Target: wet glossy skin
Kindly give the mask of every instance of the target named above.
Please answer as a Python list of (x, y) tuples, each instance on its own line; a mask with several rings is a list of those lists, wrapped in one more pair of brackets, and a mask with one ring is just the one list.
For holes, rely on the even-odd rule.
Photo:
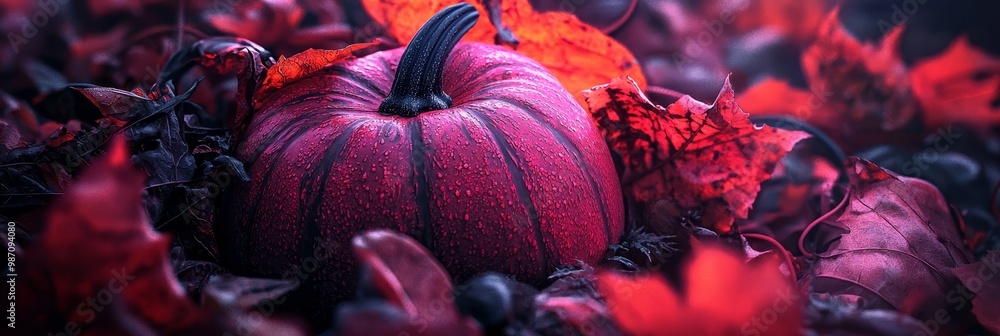
[[(261, 103), (238, 150), (238, 157), (246, 162), (252, 181), (231, 190), (229, 204), (237, 205), (224, 214), (232, 234), (218, 234), (232, 239), (224, 244), (238, 253), (228, 255), (228, 264), (240, 271), (259, 276), (282, 277), (298, 266), (307, 271), (317, 267), (305, 258), (319, 254), (323, 263), (303, 285), (304, 290), (320, 294), (324, 307), (353, 293), (357, 275), (348, 246), (354, 233), (373, 228), (392, 228), (421, 240), (459, 281), (486, 270), (505, 272), (527, 282), (542, 281), (556, 265), (579, 259), (593, 263), (623, 231), (623, 208), (619, 185), (608, 149), (583, 110), (550, 74), (534, 61), (495, 46), (463, 42), (454, 49), (445, 68), (443, 89), (454, 99), (450, 109), (426, 112), (412, 118), (378, 114), (378, 107), (389, 91), (402, 48), (344, 62), (283, 89)], [(326, 259), (319, 241), (333, 242), (332, 254)]]

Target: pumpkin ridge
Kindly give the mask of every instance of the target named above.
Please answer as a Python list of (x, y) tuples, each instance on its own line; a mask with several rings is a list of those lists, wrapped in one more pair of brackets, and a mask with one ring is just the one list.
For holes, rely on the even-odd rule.
[[(548, 269), (548, 255), (547, 251), (548, 245), (545, 243), (544, 236), (536, 206), (533, 202), (522, 175), (523, 173), (517, 169), (514, 158), (516, 157), (513, 153), (514, 151), (505, 135), (494, 126), (483, 114), (473, 107), (469, 107), (464, 110), (485, 129), (492, 135), (494, 141), (503, 157), (505, 166), (507, 169), (515, 188), (519, 200), (525, 210), (533, 231), (538, 249), (539, 259), (539, 263), (542, 269)], [(553, 251), (553, 255), (557, 255), (557, 251)]]
[[(299, 209), (305, 209), (302, 220), (304, 235), (303, 239), (299, 242), (299, 256), (310, 256), (315, 255), (313, 243), (320, 234), (318, 215), (331, 170), (339, 160), (340, 155), (346, 147), (348, 140), (354, 132), (372, 119), (358, 119), (345, 127), (343, 131), (337, 136), (327, 148), (322, 157), (322, 172), (319, 179), (313, 178), (318, 168), (314, 168), (304, 176), (299, 188), (305, 193), (309, 192), (308, 184), (319, 183), (319, 187), (308, 207), (303, 206)], [(313, 290), (318, 290), (316, 277), (310, 277), (304, 280), (302, 286), (311, 286)]]
[[(251, 157), (244, 161), (245, 166), (250, 167), (261, 157), (270, 145), (284, 136), (291, 135), (288, 130), (295, 128), (295, 134), (302, 132), (307, 131), (310, 125), (317, 121), (325, 121), (332, 120), (331, 115), (309, 113), (299, 115), (288, 121), (284, 125), (280, 130), (276, 130), (272, 132), (258, 144)], [(346, 117), (349, 115), (345, 113), (344, 114), (332, 115), (339, 118)], [(241, 144), (246, 143), (249, 138), (249, 134), (247, 139), (242, 139)], [(270, 114), (269, 117), (277, 114)], [(263, 121), (269, 120), (265, 118)]]
[[(255, 187), (250, 187), (251, 194), (250, 198), (254, 205), (245, 211), (238, 212), (241, 218), (237, 221), (247, 229), (242, 232), (240, 239), (252, 240), (255, 234), (256, 225), (246, 225), (251, 221), (243, 219), (250, 218), (256, 218), (260, 216), (260, 205), (264, 198), (265, 190), (268, 184), (262, 184)], [(290, 136), (275, 153), (274, 157), (269, 161), (263, 176), (263, 181), (269, 181), (274, 169), (277, 165), (275, 161), (300, 137), (305, 134), (305, 130), (309, 128), (304, 125), (299, 125), (299, 129), (295, 130), (295, 135), (291, 134), (291, 127), (287, 127), (281, 132), (281, 136)], [(252, 169), (252, 165), (248, 165), (248, 169)], [(236, 256), (241, 259), (244, 256)], [(255, 160), (252, 164), (256, 164)], [(252, 210), (253, 214), (249, 214)]]
[[(471, 83), (466, 83), (450, 84), (457, 87), (451, 93), (456, 100), (453, 101), (453, 104), (457, 105), (469, 103), (478, 100), (491, 99), (488, 97), (474, 97), (479, 93), (493, 89), (492, 85), (503, 87), (509, 85), (513, 79), (503, 79), (499, 80), (493, 79), (487, 83), (483, 83), (483, 86), (479, 87), (475, 90), (469, 88)], [(477, 69), (478, 73), (485, 74), (498, 68), (510, 68), (514, 64), (507, 62), (498, 62)], [(467, 62), (469, 63), (454, 67), (460, 69), (467, 69), (472, 66), (474, 62)], [(458, 91), (463, 89), (467, 92)]]
[(382, 53), (383, 57), (373, 57), (381, 63), (381, 66), (377, 66), (376, 68), (380, 69), (382, 73), (388, 81), (394, 80), (395, 76), (395, 72), (392, 70), (393, 68), (392, 64), (389, 61), (390, 57), (384, 57), (385, 54), (389, 53), (389, 51), (380, 52)]
[(561, 145), (573, 156), (573, 160), (576, 165), (584, 174), (591, 187), (594, 199), (601, 215), (605, 235), (609, 245), (614, 243), (611, 231), (609, 219), (603, 199), (601, 196), (600, 189), (594, 177), (592, 170), (589, 166), (584, 164), (584, 158), (582, 152), (576, 145), (572, 143), (562, 131), (557, 129), (547, 122), (531, 111), (535, 110), (520, 102), (503, 97), (490, 98), (511, 105), (517, 110), (532, 118), (535, 122), (542, 126), (550, 132), (560, 145)]
[[(374, 85), (372, 81), (360, 78), (358, 73), (345, 68), (341, 66), (331, 67), (331, 75), (345, 79), (356, 87), (360, 86), (365, 88), (369, 92), (373, 94), (373, 102), (378, 102), (386, 97), (390, 93), (385, 91), (381, 87)], [(373, 110), (368, 112), (377, 112)]]
[(413, 182), (415, 186), (415, 199), (418, 209), (418, 216), (421, 222), (421, 242), (431, 251), (435, 251), (433, 243), (433, 227), (431, 219), (430, 192), (429, 182), (427, 176), (427, 161), (431, 157), (426, 153), (427, 149), (423, 139), (423, 135), (421, 121), (419, 118), (410, 118), (409, 125), (411, 136), (411, 151), (410, 160), (412, 165), (413, 177)]
[[(269, 181), (274, 170), (279, 164), (280, 157), (300, 138), (308, 132), (311, 128), (309, 123), (289, 123), (282, 131), (276, 132), (281, 134), (271, 139), (273, 141), (284, 138), (285, 140), (279, 150), (275, 151), (275, 154), (267, 163), (265, 172), (262, 180)], [(263, 184), (253, 190), (254, 194), (251, 198), (254, 204), (252, 208), (255, 216), (259, 216), (260, 210), (260, 203), (264, 198), (265, 190), (268, 184)], [(252, 236), (253, 230), (255, 226), (250, 225), (248, 236)], [(366, 121), (366, 119), (359, 119), (351, 123), (358, 123)], [(292, 131), (293, 126), (299, 126)], [(251, 164), (257, 164), (255, 159)]]

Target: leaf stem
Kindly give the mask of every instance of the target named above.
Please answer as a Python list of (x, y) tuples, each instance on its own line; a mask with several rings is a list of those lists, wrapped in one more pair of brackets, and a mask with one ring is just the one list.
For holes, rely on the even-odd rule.
[(751, 233), (746, 233), (742, 235), (747, 238), (760, 240), (766, 242), (772, 246), (776, 253), (780, 253), (782, 255), (784, 262), (789, 266), (789, 278), (793, 284), (797, 283), (798, 281), (795, 270), (795, 266), (789, 252), (777, 241), (773, 238), (767, 235)]
[(807, 250), (804, 243), (806, 238), (811, 230), (827, 219), (835, 213), (841, 210), (846, 204), (851, 195), (851, 190), (849, 187), (839, 204), (832, 209), (809, 224), (801, 233), (797, 243), (799, 249), (806, 258), (811, 258), (815, 256), (815, 254)]

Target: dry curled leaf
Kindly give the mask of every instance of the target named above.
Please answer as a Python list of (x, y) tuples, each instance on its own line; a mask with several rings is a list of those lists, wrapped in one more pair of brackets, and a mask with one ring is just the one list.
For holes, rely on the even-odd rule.
[(255, 97), (259, 100), (273, 92), (297, 81), (315, 72), (340, 61), (353, 58), (352, 52), (380, 44), (380, 39), (372, 42), (354, 44), (338, 50), (327, 50), (309, 49), (288, 58), (281, 56), (276, 63), (267, 70), (264, 80)]
[(371, 230), (354, 237), (352, 241), (354, 255), (365, 268), (362, 285), (377, 291), (378, 299), (364, 298), (359, 302), (342, 305), (338, 313), (338, 335), (404, 334), (417, 334), (426, 332), (434, 334), (480, 335), (480, 327), (469, 317), (460, 315), (454, 304), (454, 291), (450, 276), (428, 250), (415, 240), (398, 232), (387, 230)]
[[(506, 0), (501, 3), (501, 24), (495, 25), (489, 21), (490, 14), (485, 6), (478, 1), (471, 2), (480, 12), (480, 19), (463, 40), (493, 44), (498, 38), (497, 26), (509, 28), (518, 42), (515, 50), (532, 58), (544, 66), (583, 104), (578, 93), (593, 86), (605, 83), (618, 75), (627, 75), (633, 78), (643, 90), (646, 85), (645, 78), (635, 58), (628, 49), (598, 29), (584, 23), (571, 14), (560, 12), (535, 12), (528, 0)], [(462, 2), (457, 0), (363, 0), (365, 8), (375, 21), (387, 27), (388, 33), (404, 44), (408, 43), (423, 24), (435, 13), (450, 5)]]
[(847, 170), (851, 186), (845, 206), (829, 217), (825, 224), (817, 227), (816, 240), (821, 248), (809, 274), (809, 284), (814, 292), (861, 298), (866, 309), (890, 309), (909, 313), (920, 320), (934, 320), (939, 309), (944, 310), (957, 321), (948, 325), (947, 330), (958, 333), (965, 325), (959, 321), (963, 312), (953, 310), (948, 300), (949, 292), (957, 287), (959, 281), (949, 269), (972, 261), (971, 253), (964, 247), (955, 222), (943, 197), (934, 186), (920, 179), (899, 176), (863, 159), (849, 158)]
[(800, 140), (807, 137), (807, 133), (754, 125), (736, 103), (733, 90), (727, 80), (714, 104), (708, 105), (686, 96), (665, 108), (649, 101), (635, 82), (626, 77), (614, 78), (610, 83), (584, 92), (592, 118), (596, 120), (609, 146), (623, 157), (626, 170), (622, 183), (637, 201), (649, 204), (661, 199), (671, 200), (684, 210), (699, 209), (704, 211), (702, 225), (722, 233), (729, 232), (734, 219), (745, 219), (763, 181), (768, 178), (779, 160)]

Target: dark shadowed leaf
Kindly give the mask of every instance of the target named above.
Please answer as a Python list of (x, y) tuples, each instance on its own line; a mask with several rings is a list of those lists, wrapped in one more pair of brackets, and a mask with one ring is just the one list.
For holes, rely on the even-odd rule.
[[(355, 256), (363, 266), (365, 275), (360, 286), (376, 291), (374, 298), (363, 298), (359, 302), (343, 305), (337, 313), (337, 327), (342, 335), (366, 335), (364, 325), (380, 325), (384, 331), (396, 333), (409, 332), (416, 326), (424, 326), (418, 330), (435, 334), (454, 334), (477, 335), (481, 333), (479, 325), (470, 317), (460, 316), (455, 306), (450, 276), (425, 247), (413, 239), (400, 233), (387, 230), (372, 230), (354, 237), (352, 243)], [(386, 301), (392, 308), (377, 302)]]
[[(848, 173), (851, 183), (846, 206), (836, 212), (815, 232), (820, 250), (811, 270), (806, 272), (809, 286), (813, 292), (860, 298), (864, 309), (890, 309), (909, 313), (921, 320), (933, 319), (938, 309), (950, 309), (945, 296), (958, 285), (958, 280), (949, 269), (971, 262), (971, 254), (964, 246), (948, 206), (936, 188), (922, 180), (899, 176), (862, 159), (852, 158), (848, 160)], [(956, 322), (948, 325), (946, 330), (960, 331), (967, 326), (956, 317)]]
[[(170, 238), (154, 231), (142, 205), (142, 191), (145, 174), (133, 168), (124, 137), (115, 137), (108, 154), (92, 164), (53, 205), (48, 215), (47, 224), (39, 244), (44, 252), (44, 264), (54, 284), (53, 292), (57, 311), (72, 312), (82, 302), (114, 284), (130, 312), (158, 330), (169, 331), (191, 325), (197, 317), (193, 313), (196, 308), (188, 299), (174, 276), (168, 255)], [(82, 325), (89, 322), (84, 314), (70, 314), (65, 317)]]
[(1000, 250), (991, 250), (979, 262), (958, 266), (952, 270), (966, 288), (976, 295), (972, 300), (972, 312), (978, 320), (986, 329), (995, 334), (1000, 334), (1000, 297)]

